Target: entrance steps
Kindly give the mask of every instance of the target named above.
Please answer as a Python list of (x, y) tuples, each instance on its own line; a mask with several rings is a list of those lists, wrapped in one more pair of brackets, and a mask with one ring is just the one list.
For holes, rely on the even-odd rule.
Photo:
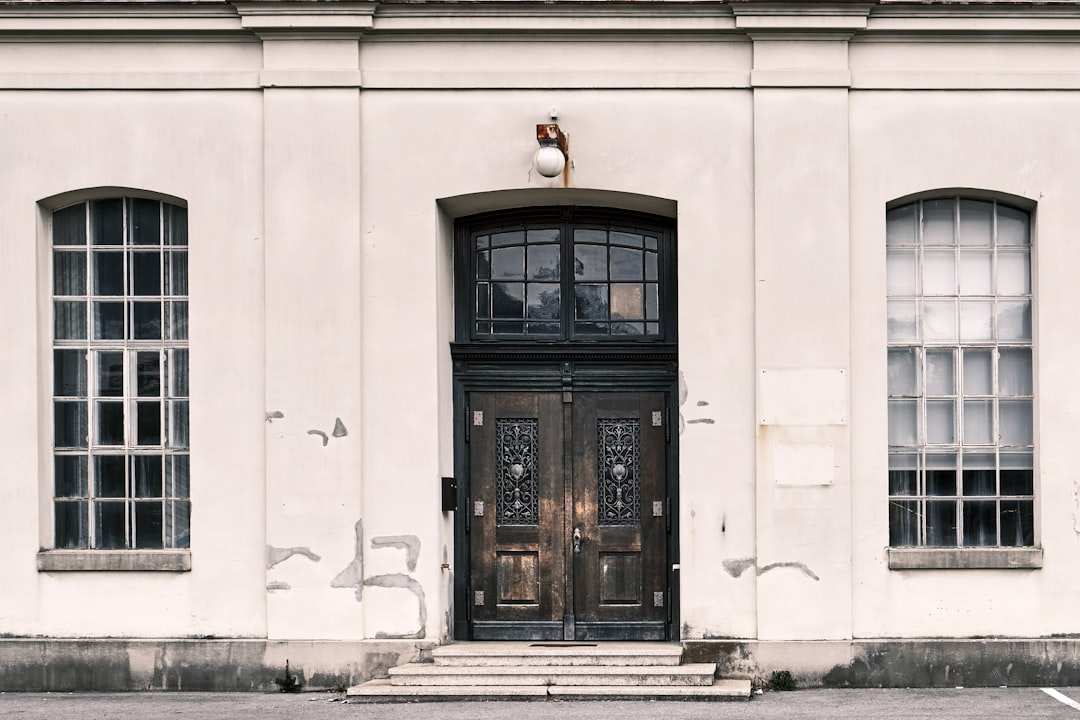
[(749, 700), (751, 687), (748, 680), (715, 680), (715, 663), (681, 664), (682, 648), (677, 644), (618, 642), (491, 642), (459, 642), (435, 648), (431, 662), (411, 663), (391, 668), (387, 679), (374, 680), (348, 689), (349, 702), (396, 702), (490, 700), (621, 700), (638, 699), (661, 700)]

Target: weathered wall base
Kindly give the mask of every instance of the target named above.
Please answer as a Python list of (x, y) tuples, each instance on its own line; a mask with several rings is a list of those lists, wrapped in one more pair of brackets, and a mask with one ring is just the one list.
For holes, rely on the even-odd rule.
[(346, 687), (374, 677), (385, 676), (388, 668), (403, 662), (417, 660), (436, 643), (416, 641), (300, 641), (187, 639), (163, 640), (111, 639), (73, 640), (20, 638), (0, 638), (0, 691), (126, 691), (133, 690), (258, 691), (277, 690), (274, 679), (284, 677), (286, 659), (291, 673), (299, 678), (305, 690), (321, 690)]
[(915, 687), (1070, 686), (1080, 685), (1080, 638), (1011, 638), (1007, 639), (933, 639), (776, 642), (707, 640), (684, 642), (684, 660), (691, 662), (718, 662), (718, 675), (726, 677), (768, 677), (774, 670), (789, 670), (796, 678), (800, 687)]

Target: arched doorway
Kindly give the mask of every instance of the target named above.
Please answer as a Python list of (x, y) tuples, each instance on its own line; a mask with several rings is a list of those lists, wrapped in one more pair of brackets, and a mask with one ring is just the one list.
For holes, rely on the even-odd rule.
[(459, 219), (455, 228), (456, 337), (454, 344), (456, 474), (459, 479), (456, 525), (455, 638), (464, 639), (603, 640), (666, 640), (677, 635), (675, 565), (677, 433), (672, 429), (677, 376), (677, 307), (674, 223), (665, 217), (598, 208), (562, 206), (499, 212)]

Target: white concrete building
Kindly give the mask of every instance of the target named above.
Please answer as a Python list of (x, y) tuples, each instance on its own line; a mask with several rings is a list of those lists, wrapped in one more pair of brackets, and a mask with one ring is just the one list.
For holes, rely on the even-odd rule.
[(786, 668), (809, 684), (971, 684), (1080, 683), (1080, 486), (1069, 459), (1080, 434), (1077, 287), (1071, 272), (1080, 262), (1080, 3), (839, 2), (309, 2), (12, 1), (0, 6), (0, 371), (0, 539), (0, 689), (267, 687), (288, 659), (310, 687), (358, 681), (437, 644), (466, 639), (638, 639), (679, 642), (734, 675)]

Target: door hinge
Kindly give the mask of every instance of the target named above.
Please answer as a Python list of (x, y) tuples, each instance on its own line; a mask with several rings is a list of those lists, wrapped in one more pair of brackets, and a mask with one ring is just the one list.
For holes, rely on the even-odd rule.
[(470, 420), (471, 416), (471, 408), (467, 403), (465, 407), (465, 411), (464, 434), (466, 443), (470, 442), (471, 438), (471, 424)]

